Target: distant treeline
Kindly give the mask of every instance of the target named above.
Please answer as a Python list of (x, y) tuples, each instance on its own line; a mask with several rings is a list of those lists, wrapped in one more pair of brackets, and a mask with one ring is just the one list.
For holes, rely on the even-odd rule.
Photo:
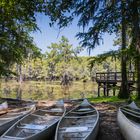
[(69, 78), (71, 81), (80, 80), (91, 80), (95, 81), (96, 73), (96, 72), (119, 71), (120, 71), (120, 63), (118, 59), (116, 62), (115, 62), (110, 59), (112, 58), (108, 58), (107, 60), (100, 63), (96, 62), (92, 63), (92, 66), (91, 63), (91, 59), (93, 58), (87, 57), (81, 57), (83, 56), (78, 57), (75, 59), (71, 59), (67, 65), (67, 66), (64, 71), (63, 67), (65, 66), (63, 62), (61, 61), (57, 63), (56, 64), (55, 68), (51, 69), (50, 66), (49, 58), (43, 56), (43, 58), (31, 59), (30, 61), (26, 60), (25, 60), (24, 64), (20, 65), (16, 64), (15, 63), (11, 69), (14, 72), (11, 75), (2, 77), (2, 79), (9, 80), (14, 80), (21, 81), (19, 80), (26, 81), (31, 81), (29, 80), (36, 81), (56, 81), (61, 80), (65, 71), (66, 71), (69, 76)]

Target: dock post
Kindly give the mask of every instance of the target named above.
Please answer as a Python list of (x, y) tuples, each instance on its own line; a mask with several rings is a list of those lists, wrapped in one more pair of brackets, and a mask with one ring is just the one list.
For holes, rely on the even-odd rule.
[(98, 97), (100, 97), (100, 83), (98, 83)]
[(106, 96), (106, 83), (103, 83), (103, 86), (104, 96)]
[(106, 87), (107, 95), (108, 97), (109, 95), (109, 85), (108, 83)]
[(113, 84), (113, 96), (115, 96), (116, 88), (115, 90), (116, 84)]

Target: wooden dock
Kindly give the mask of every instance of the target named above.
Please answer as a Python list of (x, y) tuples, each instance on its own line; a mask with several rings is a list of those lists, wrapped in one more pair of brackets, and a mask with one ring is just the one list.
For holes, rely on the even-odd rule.
[[(120, 88), (120, 84), (122, 81), (122, 79), (121, 72), (103, 72), (101, 73), (96, 73), (96, 81), (98, 84), (98, 96), (100, 96), (100, 89), (103, 88), (104, 97), (105, 96), (109, 96), (109, 92), (112, 88), (113, 91), (113, 95), (115, 96), (115, 92), (117, 87)], [(127, 75), (128, 81), (128, 85), (129, 91), (131, 91), (135, 89), (136, 88), (132, 85), (134, 85), (136, 81), (135, 80), (135, 73), (133, 72), (129, 72)]]

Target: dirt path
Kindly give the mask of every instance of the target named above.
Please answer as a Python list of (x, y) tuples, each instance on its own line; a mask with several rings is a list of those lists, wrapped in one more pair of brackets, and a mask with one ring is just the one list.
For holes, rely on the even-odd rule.
[(98, 135), (97, 140), (124, 140), (124, 139), (120, 132), (119, 128), (117, 124), (117, 111), (118, 105), (116, 104), (102, 103), (97, 104), (93, 105), (99, 110), (100, 116), (100, 126)]

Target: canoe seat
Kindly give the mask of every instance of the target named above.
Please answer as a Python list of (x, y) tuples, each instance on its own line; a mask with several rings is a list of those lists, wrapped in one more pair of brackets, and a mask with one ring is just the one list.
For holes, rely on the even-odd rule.
[[(88, 131), (88, 127), (84, 126), (79, 126), (77, 127), (65, 127), (64, 131), (62, 132), (72, 132), (76, 133), (78, 132), (82, 132), (85, 131), (83, 132)], [(62, 129), (63, 129), (63, 128), (62, 127)]]
[(86, 114), (95, 112), (97, 110), (93, 110), (89, 111), (82, 111), (84, 112), (74, 111), (73, 111), (69, 113), (78, 114)]
[(124, 108), (120, 108), (122, 109), (135, 114), (140, 115), (140, 112), (132, 109)]
[(87, 111), (91, 111), (93, 109), (89, 108), (82, 108), (77, 110), (78, 112)]
[(122, 109), (122, 112), (132, 116), (136, 118), (139, 118), (140, 120), (140, 116), (138, 115), (136, 115), (130, 112), (126, 111)]
[(46, 125), (39, 125), (29, 124), (25, 124), (23, 125), (17, 126), (18, 128), (27, 129), (37, 130), (41, 130), (47, 127)]
[(73, 118), (78, 119), (83, 118), (94, 117), (98, 115), (96, 113), (95, 115), (91, 115), (83, 116), (64, 116), (64, 118), (69, 119), (75, 119)]
[(40, 110), (50, 113), (48, 112), (53, 113), (57, 113), (61, 112), (59, 113), (64, 112), (63, 109), (59, 108), (53, 108), (49, 110), (42, 109)]

